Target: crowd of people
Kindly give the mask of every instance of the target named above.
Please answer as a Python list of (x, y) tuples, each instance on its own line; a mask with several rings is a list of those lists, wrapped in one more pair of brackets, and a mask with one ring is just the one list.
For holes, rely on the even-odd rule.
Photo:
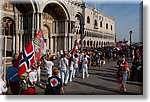
[[(35, 86), (38, 85), (38, 86), (42, 86), (41, 79), (41, 68), (45, 69), (46, 71), (46, 75), (47, 79), (44, 94), (48, 95), (49, 94), (65, 94), (63, 87), (68, 85), (68, 83), (72, 82), (76, 77), (84, 79), (89, 77), (90, 76), (89, 71), (90, 66), (99, 67), (100, 67), (104, 66), (107, 61), (108, 63), (111, 59), (112, 60), (116, 61), (118, 68), (117, 74), (118, 83), (120, 87), (120, 93), (125, 92), (126, 92), (126, 85), (128, 78), (132, 81), (142, 80), (143, 72), (143, 49), (138, 47), (133, 47), (132, 51), (132, 55), (128, 54), (129, 48), (124, 48), (121, 50), (117, 50), (117, 48), (111, 47), (105, 47), (107, 48), (89, 49), (84, 49), (83, 51), (77, 50), (76, 52), (68, 51), (70, 52), (64, 51), (62, 51), (62, 50), (55, 55), (51, 54), (50, 50), (48, 50), (46, 55), (42, 57), (40, 61), (40, 65), (34, 64), (27, 70), (27, 72), (22, 75), (18, 77), (17, 78), (17, 73), (18, 69), (14, 67), (13, 66), (7, 68), (6, 75), (6, 84), (0, 80), (0, 94), (5, 93), (9, 87), (10, 89), (12, 94), (15, 95), (21, 94), (22, 95), (33, 95), (37, 94)], [(132, 64), (130, 67), (127, 60), (125, 59), (130, 56), (131, 58)], [(12, 66), (15, 63), (16, 59), (17, 58), (13, 58), (12, 62)], [(58, 61), (58, 64), (56, 65), (53, 60), (55, 59)]]

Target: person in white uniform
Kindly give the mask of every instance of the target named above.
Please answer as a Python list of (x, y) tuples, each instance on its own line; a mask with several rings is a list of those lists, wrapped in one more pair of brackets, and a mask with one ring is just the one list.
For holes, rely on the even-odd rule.
[(68, 84), (69, 74), (69, 69), (68, 62), (67, 55), (63, 56), (65, 55), (62, 55), (60, 61), (60, 70), (62, 82), (65, 86), (66, 85)]
[(83, 64), (83, 66), (82, 77), (84, 80), (85, 76), (88, 77), (89, 77), (88, 70), (88, 64), (87, 55), (84, 55)]
[(69, 63), (70, 69), (69, 73), (70, 72), (69, 74), (71, 76), (69, 78), (69, 82), (72, 82), (73, 78), (74, 68), (74, 64), (73, 57), (70, 57)]
[(31, 71), (27, 72), (29, 73), (29, 82), (32, 87), (36, 87), (35, 86), (37, 83), (38, 78), (37, 75), (37, 70), (35, 68), (31, 68)]
[(74, 61), (74, 68), (73, 79), (75, 77), (76, 73), (77, 70), (77, 76), (80, 76), (78, 64), (79, 59), (77, 54), (73, 55), (75, 56)]
[(52, 68), (54, 65), (54, 64), (51, 60), (51, 58), (48, 59), (48, 61), (45, 57), (44, 59), (46, 66), (46, 70), (47, 78), (51, 77), (52, 75)]

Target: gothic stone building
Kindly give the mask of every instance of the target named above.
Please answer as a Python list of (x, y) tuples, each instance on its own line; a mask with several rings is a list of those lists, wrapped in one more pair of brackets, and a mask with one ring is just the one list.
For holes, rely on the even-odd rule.
[(2, 56), (5, 56), (10, 57), (15, 53), (22, 51), (22, 50), (34, 37), (38, 31), (39, 28), (42, 28), (47, 47), (49, 49), (51, 49), (52, 53), (56, 53), (56, 52), (61, 50), (65, 50), (67, 51), (72, 49), (74, 45), (74, 42), (76, 38), (76, 33), (78, 36), (81, 49), (82, 48), (95, 48), (99, 47), (112, 46), (114, 45), (115, 23), (114, 19), (107, 16), (96, 10), (96, 8), (91, 8), (86, 5), (87, 4), (81, 1), (83, 0), (23, 0), (25, 1), (19, 0), (14, 1), (12, 0), (0, 0), (0, 14), (1, 14), (0, 18), (1, 22), (0, 27), (1, 31), (0, 38)]

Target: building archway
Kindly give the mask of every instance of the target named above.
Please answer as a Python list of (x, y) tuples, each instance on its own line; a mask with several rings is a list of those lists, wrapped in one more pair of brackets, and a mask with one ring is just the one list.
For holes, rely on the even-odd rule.
[(84, 20), (83, 15), (79, 12), (78, 11), (75, 17), (76, 19), (75, 27), (78, 28), (79, 28), (79, 33), (78, 34), (80, 35), (81, 45), (81, 50), (83, 50), (83, 45), (84, 47), (83, 42), (83, 40), (85, 36), (84, 32), (85, 34), (84, 29)]
[(44, 38), (44, 39), (46, 43), (47, 48), (49, 48), (50, 44), (49, 40), (50, 36), (50, 29), (48, 25), (44, 24), (42, 30), (43, 30)]
[(12, 57), (12, 56), (15, 51), (15, 42), (14, 44), (15, 40), (15, 33), (14, 35), (15, 27), (15, 22), (12, 18), (8, 17), (4, 17), (1, 21), (3, 22), (1, 22), (2, 26), (1, 24), (2, 30), (2, 34), (3, 44), (5, 45), (2, 46), (3, 54), (2, 55), (6, 57)]
[(63, 4), (60, 3), (56, 1), (56, 2), (53, 1), (46, 3), (42, 10), (43, 11), (42, 16), (42, 26), (43, 28), (44, 24), (48, 25), (49, 29), (49, 38), (48, 38), (46, 43), (48, 44), (49, 41), (49, 50), (50, 48), (53, 53), (54, 53), (61, 50), (66, 50), (66, 52), (68, 47), (68, 49), (71, 47), (67, 46), (69, 44), (71, 37), (68, 36), (69, 29), (68, 31), (69, 28), (70, 30), (69, 25), (68, 18), (70, 18)]
[(88, 47), (86, 45), (86, 40), (84, 40), (84, 47)]
[(90, 45), (91, 49), (93, 46), (92, 45), (92, 41), (90, 41)]
[(101, 47), (101, 41), (99, 41), (99, 47)]
[(98, 40), (96, 43), (96, 48), (98, 48), (99, 47)]
[[(9, 1), (4, 1), (3, 6), (3, 10), (7, 12), (7, 11), (12, 13), (5, 14), (1, 16), (4, 18), (8, 18), (12, 20), (9, 21), (13, 21), (13, 26), (11, 23), (10, 28), (10, 32), (9, 32), (10, 34), (13, 33), (13, 36), (8, 34), (8, 35), (7, 36), (7, 31), (4, 33), (6, 34), (8, 39), (6, 39), (10, 42), (12, 42), (13, 46), (11, 44), (7, 45), (7, 46), (11, 45), (11, 48), (10, 46), (9, 50), (12, 49), (12, 52), (9, 52), (9, 55), (7, 50), (6, 54), (7, 53), (6, 55), (10, 57), (13, 57), (10, 55), (16, 54), (14, 53), (19, 53), (29, 42), (30, 41), (32, 40), (32, 34), (33, 22), (32, 17), (33, 19), (33, 12), (35, 12), (33, 8), (33, 3), (31, 3), (31, 0), (26, 0), (26, 2), (18, 2), (7, 0)], [(12, 36), (12, 40), (11, 38)]]
[(50, 1), (48, 2), (42, 6), (41, 10), (39, 10), (43, 12), (42, 15), (43, 19), (42, 20), (42, 24), (43, 22), (42, 27), (43, 25), (44, 24), (50, 25), (49, 26), (50, 29), (49, 34), (50, 34), (49, 37), (49, 49), (51, 49), (52, 53), (54, 53), (61, 50), (66, 50), (66, 51), (70, 49), (71, 47), (71, 37), (70, 37), (68, 32), (70, 32), (70, 24), (69, 19), (70, 21), (70, 17), (69, 13), (64, 4), (59, 1)]
[(89, 43), (89, 39), (87, 42), (87, 43), (88, 48), (90, 44)]

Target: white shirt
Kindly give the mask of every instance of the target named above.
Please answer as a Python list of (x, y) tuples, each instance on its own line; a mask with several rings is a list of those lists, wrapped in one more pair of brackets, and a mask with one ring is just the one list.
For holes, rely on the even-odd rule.
[(2, 93), (7, 91), (7, 89), (6, 85), (2, 79), (0, 77), (0, 94), (2, 94)]
[(78, 63), (79, 59), (78, 58), (74, 58), (74, 67), (77, 68), (78, 68)]
[(63, 71), (67, 69), (67, 66), (65, 65), (68, 65), (68, 59), (64, 58), (61, 58), (60, 63), (60, 69)]
[(35, 70), (30, 72), (29, 73), (29, 79), (32, 84), (34, 84), (32, 83), (37, 81), (37, 71)]
[(51, 61), (45, 61), (46, 65), (46, 73), (50, 75), (51, 77), (52, 75), (52, 68), (54, 65), (55, 64)]
[(74, 65), (74, 61), (71, 61), (70, 70), (73, 71)]

